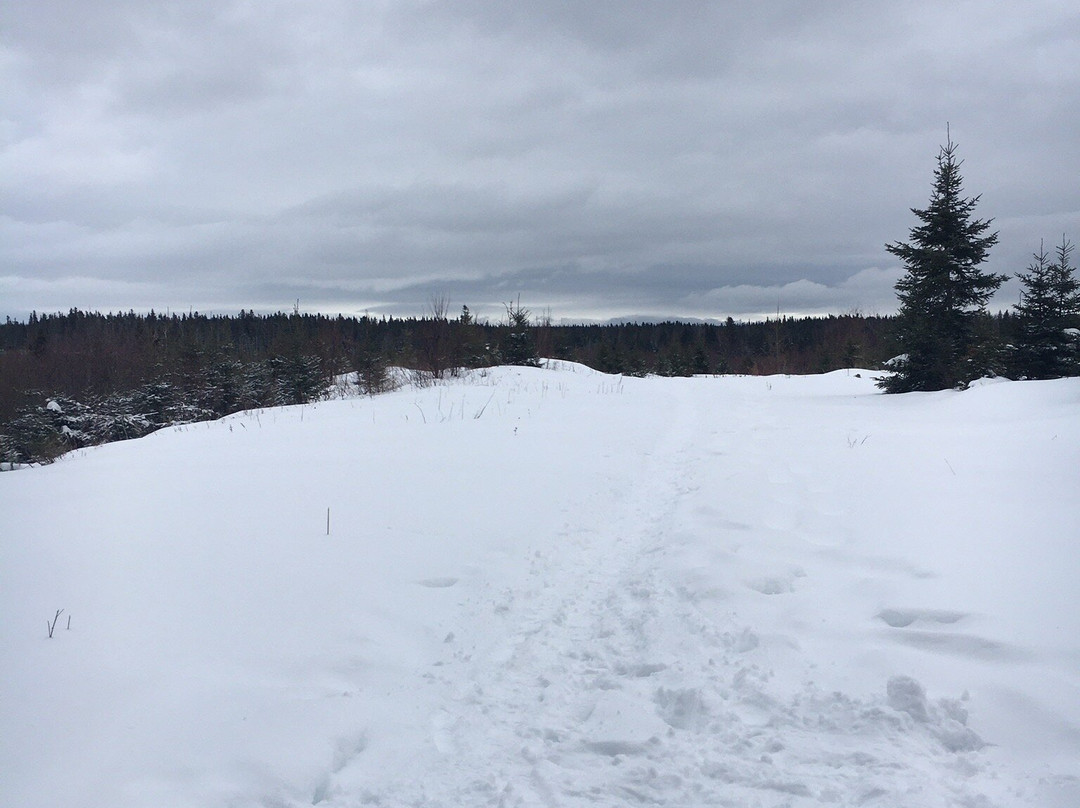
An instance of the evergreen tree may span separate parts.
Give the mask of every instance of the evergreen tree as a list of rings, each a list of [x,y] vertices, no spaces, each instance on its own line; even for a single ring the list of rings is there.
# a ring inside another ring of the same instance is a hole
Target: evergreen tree
[[[979,270],[999,234],[987,232],[992,221],[972,218],[979,197],[962,197],[961,161],[956,158],[956,145],[950,140],[939,152],[932,195],[928,208],[911,210],[922,223],[910,230],[910,241],[886,244],[886,250],[901,260],[907,272],[895,285],[900,304],[896,336],[905,356],[895,373],[878,383],[888,392],[946,389],[965,385],[986,370],[975,357],[987,355],[986,346],[981,343],[975,323],[991,296],[1007,277]]]
[[[1045,379],[1078,374],[1079,370],[1076,341],[1067,330],[1080,316],[1080,281],[1075,276],[1071,261],[1072,244],[1065,237],[1056,251],[1056,261],[1052,264],[1041,244],[1026,272],[1018,275],[1024,288],[1020,303],[1015,306],[1019,319],[1019,332],[1014,358],[1014,373],[1030,378]]]
[[[519,300],[516,304],[512,303],[505,304],[507,315],[507,331],[503,354],[503,361],[510,365],[538,366],[539,362],[537,352],[530,335],[530,313],[528,309],[522,307]]]

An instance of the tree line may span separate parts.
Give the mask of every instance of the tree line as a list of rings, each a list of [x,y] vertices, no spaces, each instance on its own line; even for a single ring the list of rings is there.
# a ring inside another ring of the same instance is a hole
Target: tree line
[[[508,304],[504,321],[478,321],[465,306],[454,318],[443,309],[420,318],[330,316],[297,312],[266,314],[242,311],[237,315],[70,312],[32,315],[26,320],[0,323],[0,464],[43,462],[73,448],[140,436],[164,426],[217,418],[241,410],[318,401],[346,382],[353,390],[370,395],[392,387],[391,367],[409,369],[419,381],[455,374],[460,369],[507,364],[534,365],[540,356],[579,362],[606,372],[639,375],[816,373],[851,367],[877,368],[897,351],[893,318],[853,314],[815,318],[783,318],[762,322],[683,323],[554,324],[517,304]],[[1015,315],[985,316],[985,329],[1005,337],[1018,331]]]
[[[607,372],[640,375],[811,373],[856,366],[874,366],[890,355],[889,318],[849,315],[820,318],[783,318],[769,322],[683,323],[679,322],[564,325],[533,315],[519,303],[511,303],[500,322],[479,321],[466,307],[452,317],[443,303],[421,318],[328,316],[298,312],[267,314],[242,311],[237,315],[85,312],[77,309],[0,323],[0,463],[41,462],[73,448],[138,436],[163,426],[216,418],[240,410],[309,402],[326,396],[349,373],[349,385],[363,393],[381,392],[392,384],[391,368],[407,368],[419,379],[439,378],[462,369],[507,364],[536,364],[540,356],[579,362]]]

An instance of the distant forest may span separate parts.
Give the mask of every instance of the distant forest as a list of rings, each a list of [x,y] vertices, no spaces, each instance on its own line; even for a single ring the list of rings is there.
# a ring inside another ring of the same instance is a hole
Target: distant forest
[[[418,318],[335,317],[297,312],[262,315],[242,310],[237,316],[82,312],[34,314],[25,322],[8,320],[0,325],[0,463],[42,462],[71,448],[141,435],[165,425],[204,420],[251,408],[302,403],[326,397],[336,377],[356,371],[360,391],[372,393],[388,387],[388,367],[409,368],[420,378],[434,379],[467,368],[507,364],[534,364],[537,357],[571,360],[613,374],[679,376],[699,374],[809,374],[851,367],[875,368],[895,354],[892,318],[852,314],[819,318],[782,318],[765,322],[685,323],[675,322],[561,326],[531,316],[525,308],[509,305],[501,322],[476,321],[465,307],[457,318],[440,314]],[[987,317],[986,328],[1007,341],[1016,318],[1005,313]]]

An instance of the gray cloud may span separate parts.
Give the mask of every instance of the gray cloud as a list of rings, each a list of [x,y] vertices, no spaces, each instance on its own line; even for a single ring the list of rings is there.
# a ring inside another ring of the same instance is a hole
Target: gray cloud
[[[1073,131],[1080,116],[1079,20],[1064,1],[992,9],[980,3],[696,3],[308,2],[42,2],[9,5],[0,41],[0,195],[0,315],[69,308],[283,308],[420,313],[433,293],[493,314],[512,296],[558,317],[759,315],[780,307],[790,313],[891,310],[897,268],[882,245],[905,237],[914,220],[908,209],[927,202],[936,152],[948,120],[960,148],[969,193],[982,193],[980,215],[994,217],[1002,235],[990,268],[1011,273],[1023,268],[1039,239],[1080,232],[1080,154]],[[1003,289],[1000,306],[1015,300],[1015,285]]]

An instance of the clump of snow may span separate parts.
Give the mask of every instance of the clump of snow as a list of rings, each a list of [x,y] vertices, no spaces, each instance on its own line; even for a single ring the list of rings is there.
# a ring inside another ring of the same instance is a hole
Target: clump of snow
[[[992,377],[984,377],[970,381],[968,385],[969,388],[981,387],[998,384],[1005,383],[1011,380],[997,375]]]
[[[4,538],[0,546],[0,804],[32,808],[214,805],[342,808],[359,805],[810,805],[1071,807],[1080,804],[1080,602],[1077,546],[1080,380],[995,384],[918,396],[881,396],[869,371],[811,377],[644,379],[607,376],[582,366],[549,362],[545,368],[496,368],[381,394],[243,414],[79,452],[54,465],[0,475]],[[48,637],[46,623],[62,607],[73,618]]]
[[[889,706],[895,711],[906,714],[916,722],[930,725],[930,733],[939,739],[943,747],[951,753],[977,751],[986,745],[980,737],[967,726],[968,712],[959,700],[946,698],[933,705],[928,701],[925,690],[919,682],[909,676],[894,676],[887,681],[887,698]]]
[[[889,679],[887,685],[888,704],[895,710],[905,713],[918,722],[925,723],[929,721],[929,708],[927,704],[925,691],[921,684],[910,677],[904,676],[897,676]]]

